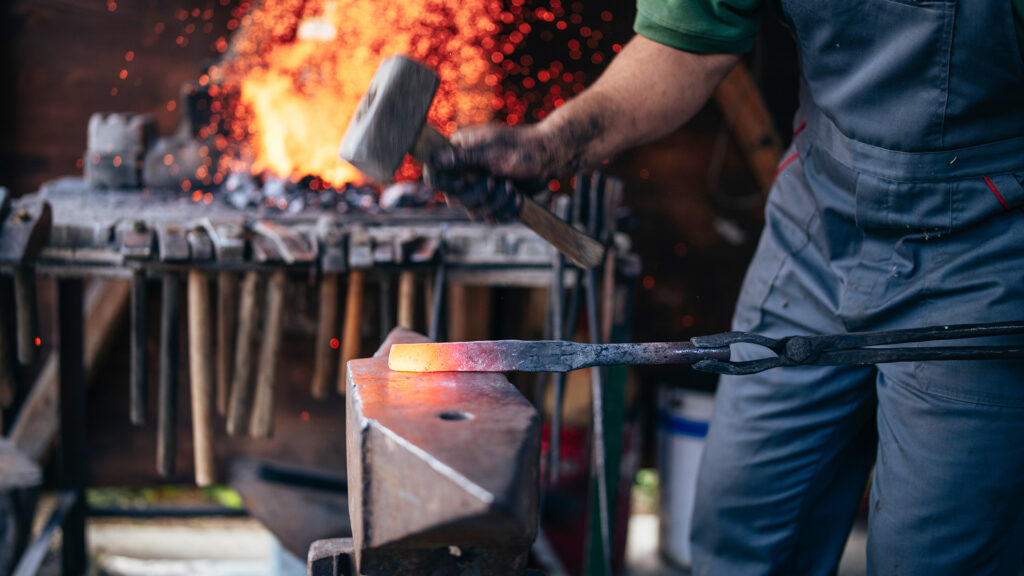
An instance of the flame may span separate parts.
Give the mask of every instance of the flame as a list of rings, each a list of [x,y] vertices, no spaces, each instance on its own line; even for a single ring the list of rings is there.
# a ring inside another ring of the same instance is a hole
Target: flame
[[[226,162],[246,162],[254,173],[268,171],[283,177],[317,176],[333,186],[364,180],[358,171],[338,158],[337,151],[348,123],[380,62],[391,54],[404,53],[422,61],[435,70],[442,80],[428,119],[448,134],[459,125],[488,121],[494,112],[494,93],[498,80],[492,55],[484,46],[500,30],[501,0],[466,2],[459,0],[411,0],[383,2],[360,0],[268,0],[251,8],[244,2],[239,8],[238,26],[221,62],[210,74],[224,89],[224,97],[235,93],[232,137],[244,144],[241,158],[226,158]],[[415,168],[404,166],[399,176],[414,176]]]

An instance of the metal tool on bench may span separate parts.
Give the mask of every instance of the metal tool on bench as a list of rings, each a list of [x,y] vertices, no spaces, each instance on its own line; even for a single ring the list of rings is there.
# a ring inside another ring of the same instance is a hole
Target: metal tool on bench
[[[436,74],[419,63],[405,56],[394,56],[382,62],[346,131],[341,147],[340,156],[374,179],[383,182],[390,181],[407,154],[426,164],[436,151],[451,146],[447,139],[425,120],[440,81]],[[519,208],[518,219],[583,268],[591,268],[601,263],[604,257],[604,246],[556,217],[529,198],[519,193],[516,201]]]
[[[749,374],[783,366],[873,364],[912,361],[973,360],[1024,358],[1024,346],[940,346],[880,347],[898,344],[1024,334],[1024,321],[1002,323],[937,326],[912,329],[831,335],[793,336],[776,339],[749,333],[735,332],[696,337],[687,342],[608,344],[585,344],[562,341],[486,341],[438,344],[401,344],[393,346],[388,363],[392,370],[414,372],[498,372],[513,371],[536,372],[563,372],[596,366],[690,364],[697,370],[726,374]],[[731,344],[753,344],[774,352],[774,356],[758,360],[730,362]]]

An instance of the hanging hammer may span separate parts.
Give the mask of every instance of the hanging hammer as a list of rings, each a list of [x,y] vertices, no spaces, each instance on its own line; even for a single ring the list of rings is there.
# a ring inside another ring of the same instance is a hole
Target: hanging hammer
[[[435,73],[416,61],[398,54],[382,62],[348,127],[341,145],[339,156],[378,182],[389,182],[407,154],[427,164],[435,152],[453,146],[447,139],[425,120],[440,81]],[[593,268],[604,260],[604,248],[600,243],[563,221],[520,192],[516,191],[517,218],[582,268]]]
[[[38,335],[35,274],[32,261],[43,249],[52,227],[52,209],[47,201],[23,204],[7,212],[0,227],[0,262],[14,265],[15,298],[17,312],[16,316],[17,352],[18,361],[23,365],[30,365],[35,359]]]

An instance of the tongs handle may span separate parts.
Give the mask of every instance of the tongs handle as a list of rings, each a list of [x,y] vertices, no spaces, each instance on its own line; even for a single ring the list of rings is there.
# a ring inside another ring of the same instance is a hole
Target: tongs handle
[[[893,344],[988,337],[1017,334],[1024,334],[1024,320],[1000,323],[948,325],[886,331],[826,335],[794,336],[776,339],[750,333],[732,332],[693,338],[692,343],[699,348],[719,347],[739,343],[754,344],[771,350],[777,356],[749,361],[728,361],[709,359],[695,363],[694,369],[712,373],[736,375],[750,374],[781,366],[834,365],[854,364],[859,365],[911,361],[968,360],[1024,358],[1024,346],[932,346],[900,348],[866,348]]]

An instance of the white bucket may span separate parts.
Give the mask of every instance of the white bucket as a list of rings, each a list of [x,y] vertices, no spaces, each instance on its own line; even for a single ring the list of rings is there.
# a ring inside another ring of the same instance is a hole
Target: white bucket
[[[662,556],[672,563],[688,569],[692,563],[690,543],[691,525],[694,506],[697,474],[714,402],[714,394],[676,388],[662,387],[659,391],[658,448],[658,462],[660,495],[659,528],[659,546]]]

